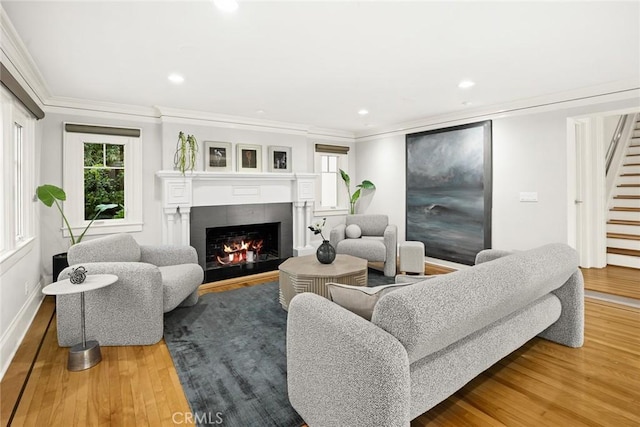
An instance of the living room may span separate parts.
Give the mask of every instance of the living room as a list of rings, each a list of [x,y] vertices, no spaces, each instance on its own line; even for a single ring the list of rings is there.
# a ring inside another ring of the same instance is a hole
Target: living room
[[[68,174],[65,123],[140,130],[140,154],[135,171],[139,178],[137,218],[124,226],[137,242],[144,245],[184,242],[187,234],[181,227],[188,210],[166,212],[162,173],[173,176],[177,136],[181,131],[196,137],[201,147],[191,176],[206,177],[204,144],[210,141],[232,143],[231,168],[228,179],[240,174],[235,151],[239,143],[261,147],[262,166],[258,179],[265,183],[279,174],[269,170],[269,147],[289,147],[291,174],[303,176],[318,174],[316,144],[349,147],[344,168],[351,175],[353,184],[370,179],[377,187],[360,198],[359,213],[388,214],[390,223],[398,225],[398,242],[406,240],[406,138],[409,134],[492,120],[492,167],[491,248],[524,251],[556,241],[575,247],[590,235],[577,233],[576,140],[571,131],[576,123],[601,123],[605,118],[640,112],[638,2],[586,2],[508,5],[413,2],[394,11],[392,2],[311,4],[255,2],[242,2],[233,15],[223,14],[206,2],[163,2],[151,13],[147,2],[112,3],[8,2],[2,3],[2,63],[45,115],[25,128],[32,132],[32,145],[26,150],[27,236],[24,244],[9,243],[14,216],[12,203],[3,203],[4,221],[1,267],[2,373],[6,371],[42,301],[41,289],[53,281],[51,256],[69,250],[69,239],[63,232],[59,212],[31,199],[31,190],[44,183],[59,185],[72,194],[74,185],[64,178]],[[205,37],[198,19],[190,30],[187,19],[175,18],[176,38],[181,31],[193,33],[175,42],[155,40],[182,8],[192,8],[188,18],[209,20],[216,47],[201,45]],[[476,29],[484,19],[486,26],[505,25],[482,36],[470,30],[442,49],[435,44],[444,24]],[[345,187],[339,182],[340,210],[310,212],[309,224],[327,218],[327,231],[346,220]],[[308,234],[294,237],[294,250],[312,254],[321,238]],[[3,150],[3,200],[12,200],[12,168]],[[347,45],[339,46],[360,12],[369,20]],[[604,267],[602,260],[591,256],[590,242],[580,254],[582,267]],[[261,203],[275,196],[267,190],[244,195],[244,204]],[[218,58],[224,73],[215,79],[216,61],[185,65],[186,61],[203,56]],[[88,239],[118,232],[104,223],[91,227]],[[177,85],[167,81],[168,73],[182,71],[185,81]],[[152,75],[143,64],[167,57],[155,65],[162,75]],[[536,203],[522,202],[519,197],[521,193],[537,192]],[[469,89],[458,88],[460,81],[471,78],[477,83]],[[21,105],[3,91],[3,105]],[[429,263],[459,268],[445,260],[427,259]],[[152,31],[149,15],[165,24]],[[212,186],[209,204],[220,204]],[[427,30],[419,25],[423,18],[434,28]],[[310,38],[296,43],[292,40],[307,33]],[[576,15],[581,16],[580,25],[570,26]],[[2,141],[13,140],[5,128]],[[194,185],[217,185],[206,179]],[[106,74],[87,78],[105,67]],[[526,49],[529,60],[515,54]],[[226,80],[236,72],[235,86]],[[383,54],[391,59],[372,61]],[[144,80],[153,81],[155,86],[144,86]],[[127,7],[128,16],[117,17]],[[605,137],[594,131],[594,139]]]

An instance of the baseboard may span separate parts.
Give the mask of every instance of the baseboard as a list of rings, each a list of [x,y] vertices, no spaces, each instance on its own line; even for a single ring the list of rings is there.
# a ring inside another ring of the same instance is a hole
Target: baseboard
[[[11,323],[5,333],[0,339],[0,380],[3,378],[10,364],[25,336],[39,309],[44,297],[41,291],[43,283],[41,279],[33,289],[26,302]]]
[[[628,306],[636,308],[640,308],[640,300],[637,299],[620,296],[589,290],[585,290],[585,297],[591,298],[604,301]]]

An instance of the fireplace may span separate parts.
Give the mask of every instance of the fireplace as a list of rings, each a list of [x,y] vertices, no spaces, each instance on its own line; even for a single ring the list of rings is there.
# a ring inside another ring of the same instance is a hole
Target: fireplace
[[[291,203],[263,204],[193,207],[190,212],[191,220],[190,235],[191,245],[197,250],[199,262],[205,271],[205,283],[230,278],[263,272],[277,270],[279,264],[293,255],[293,216]]]
[[[241,271],[246,270],[248,274],[260,270],[275,270],[281,261],[279,244],[280,222],[276,223],[252,224],[235,226],[213,227],[206,229],[206,269],[211,275],[219,277],[231,277],[242,276]]]

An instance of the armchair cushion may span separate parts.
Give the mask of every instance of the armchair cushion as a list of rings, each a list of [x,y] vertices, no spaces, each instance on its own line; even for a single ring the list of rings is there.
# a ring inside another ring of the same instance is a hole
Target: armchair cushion
[[[351,239],[359,238],[362,236],[362,232],[360,227],[356,224],[350,224],[350,225],[346,227],[345,232],[347,238],[353,238]]]
[[[384,244],[381,240],[365,238],[359,239],[346,239],[339,242],[336,248],[336,252],[339,254],[346,254],[365,259],[371,262],[384,262],[386,259],[386,248]]]

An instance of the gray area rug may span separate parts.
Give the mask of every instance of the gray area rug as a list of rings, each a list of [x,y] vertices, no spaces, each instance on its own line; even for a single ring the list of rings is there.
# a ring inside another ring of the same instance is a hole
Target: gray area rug
[[[200,425],[218,421],[219,425],[231,427],[274,426],[291,427],[303,425],[303,421],[291,406],[287,395],[286,372],[286,313],[281,307],[278,300],[278,282],[269,283],[220,293],[204,294],[195,307],[179,308],[165,315],[164,337],[172,357],[194,417],[201,421]],[[393,282],[393,278],[386,278],[380,272],[370,269],[368,276],[369,287]]]

